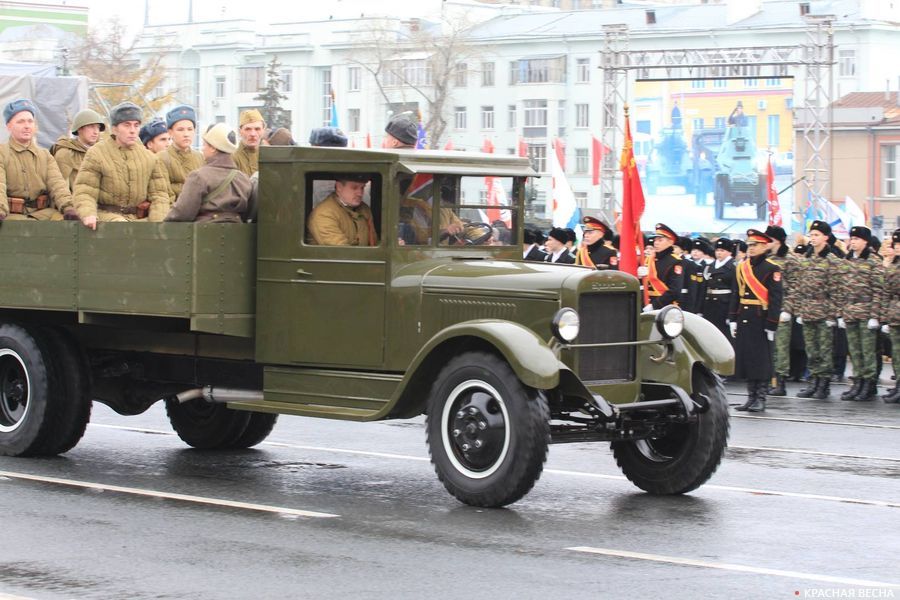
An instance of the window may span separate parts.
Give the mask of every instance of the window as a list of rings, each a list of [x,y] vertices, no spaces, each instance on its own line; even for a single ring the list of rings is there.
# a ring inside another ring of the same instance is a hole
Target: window
[[[494,106],[481,106],[481,129],[485,129],[490,130],[494,129]]]
[[[758,79],[753,78],[743,79],[744,83],[744,86],[749,88],[750,87],[757,87],[758,85]]]
[[[361,71],[360,67],[348,67],[348,91],[352,92],[355,91],[360,91],[361,77]]]
[[[564,83],[566,79],[566,56],[554,57],[556,58],[524,59],[510,62],[510,85],[529,83]]]
[[[652,130],[652,122],[649,120],[635,120],[635,132],[639,133],[650,134]]]
[[[775,114],[767,116],[767,123],[768,129],[767,133],[768,137],[768,146],[772,148],[776,148],[779,146],[780,138],[780,115]]]
[[[466,107],[462,106],[457,106],[454,110],[455,117],[454,121],[454,125],[455,129],[467,129],[467,120]]]
[[[523,132],[526,137],[546,137],[547,133],[547,100],[527,100],[523,101],[524,111],[524,127]]]
[[[226,89],[226,76],[217,76],[215,79],[215,98],[220,99],[225,97]]]
[[[706,82],[705,80],[692,80],[691,83],[691,87],[696,89],[705,88]]]
[[[238,93],[256,93],[265,88],[265,67],[238,67]]]
[[[332,106],[333,102],[331,80],[331,69],[323,69],[321,72],[321,91],[322,125],[326,126],[330,125],[332,118]]]
[[[455,78],[455,86],[460,88],[467,87],[467,78],[468,72],[466,63],[460,63],[456,65]]]
[[[777,87],[781,85],[781,79],[779,78],[767,78],[765,81],[766,86],[769,87]]]
[[[590,58],[581,58],[576,60],[576,83],[590,83]]]
[[[883,196],[898,196],[898,157],[900,145],[884,145],[881,147],[882,159],[882,178],[883,182],[882,189]]]
[[[384,78],[384,85],[387,87],[393,87],[415,85],[432,85],[432,72],[431,63],[423,59],[419,60],[397,60],[386,63]]]
[[[293,70],[283,70],[281,73],[281,81],[282,79],[281,91],[288,93],[292,92],[293,86]]]
[[[587,208],[588,196],[588,192],[572,192],[577,206],[581,209]]]
[[[589,104],[575,104],[576,114],[576,128],[586,128],[590,126],[589,119]]]
[[[342,171],[313,171],[306,173],[303,182],[305,189],[305,211],[308,216],[312,213],[314,208],[324,201],[331,193],[335,192],[339,180],[344,179],[343,175],[350,173],[354,175],[363,175],[369,179],[362,192],[362,202],[372,209],[375,235],[380,244],[384,242],[385,237],[390,241],[397,242],[389,237],[381,235],[381,224],[380,220],[382,180],[380,174],[376,172],[360,172],[359,169],[346,168]],[[342,244],[337,240],[331,240],[334,245],[354,246],[361,249],[369,246],[365,243],[370,237],[364,228],[359,228],[360,233],[358,238],[350,240],[350,244]],[[302,236],[305,244],[314,245],[320,243],[312,235]],[[350,180],[340,185],[351,189],[358,188],[360,182]]]
[[[531,161],[532,166],[534,170],[540,173],[546,171],[546,153],[547,149],[545,144],[528,144],[528,157]]]
[[[693,118],[692,121],[692,126],[693,130],[703,129],[704,125],[704,119],[702,118]]]
[[[589,150],[586,148],[575,148],[575,174],[587,174],[589,166]]]
[[[482,78],[482,87],[490,87],[494,86],[495,78],[495,64],[492,62],[486,62],[482,64],[481,76]]]
[[[856,75],[856,61],[855,50],[851,49],[843,49],[838,52],[839,77],[852,77]]]
[[[348,110],[348,118],[347,125],[349,132],[360,132],[360,109],[356,108],[352,108]]]
[[[725,128],[726,126],[726,118],[724,117],[715,117],[714,123],[714,127],[719,128]]]
[[[517,110],[516,105],[508,105],[508,129],[515,129],[517,125]]]
[[[727,80],[723,79],[715,79],[717,80],[713,80],[713,86],[716,88],[727,88]]]
[[[566,134],[566,100],[558,100],[558,109],[557,122],[558,130],[557,135],[560,137],[564,137]]]

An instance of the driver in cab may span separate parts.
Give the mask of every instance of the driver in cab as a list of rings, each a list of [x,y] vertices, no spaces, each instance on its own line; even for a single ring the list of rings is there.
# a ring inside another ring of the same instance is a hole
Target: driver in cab
[[[368,175],[346,174],[335,180],[335,190],[311,211],[308,222],[308,243],[319,245],[344,246],[374,246],[378,244],[377,235],[371,210],[363,201],[364,192],[369,179]]]

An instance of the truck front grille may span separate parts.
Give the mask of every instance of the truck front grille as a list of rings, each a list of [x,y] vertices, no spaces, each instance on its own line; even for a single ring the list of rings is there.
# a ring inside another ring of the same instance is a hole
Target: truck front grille
[[[636,340],[636,299],[633,293],[591,293],[582,295],[579,300],[580,332],[576,343],[582,344],[593,343],[610,343]],[[588,348],[579,349],[577,361],[579,378],[585,382],[633,380],[635,376],[636,346],[622,346],[620,347]]]

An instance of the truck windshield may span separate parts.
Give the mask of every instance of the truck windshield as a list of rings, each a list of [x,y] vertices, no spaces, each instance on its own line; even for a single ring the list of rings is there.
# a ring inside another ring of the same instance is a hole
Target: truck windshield
[[[437,244],[443,246],[511,246],[519,243],[516,237],[518,214],[516,201],[522,184],[521,177],[485,177],[420,174],[415,175],[409,183],[400,182],[406,189],[399,206],[399,239],[404,246],[420,246]],[[439,190],[439,211],[434,213],[435,190]],[[437,218],[437,238],[434,237],[434,219]]]

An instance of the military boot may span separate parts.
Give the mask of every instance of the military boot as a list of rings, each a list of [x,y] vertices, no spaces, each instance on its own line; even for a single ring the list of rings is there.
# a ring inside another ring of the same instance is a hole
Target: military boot
[[[886,394],[882,396],[882,400],[886,403],[896,403],[900,402],[900,385],[896,381],[893,388]]]
[[[776,374],[775,379],[776,384],[768,389],[768,395],[775,396],[786,396],[785,378],[781,375]]]
[[[861,377],[853,377],[853,383],[851,387],[843,393],[841,394],[840,399],[843,401],[848,401],[853,400],[855,396],[859,393],[863,381]]]
[[[742,405],[736,408],[737,411],[746,411],[750,410],[750,407],[756,404],[757,398],[757,380],[747,380],[747,387],[748,397],[746,402]]]
[[[816,399],[822,400],[830,398],[830,377],[819,377],[819,384],[814,393],[812,397]]]
[[[861,387],[856,396],[852,397],[851,400],[861,402],[870,401],[874,400],[876,393],[876,383],[874,379],[864,379]]]
[[[802,398],[813,398],[820,385],[823,378],[811,376],[808,383],[808,387],[804,388],[797,393],[797,397]]]
[[[766,407],[766,396],[767,382],[763,380],[758,382],[757,387],[757,392],[755,397],[756,401],[746,409],[749,412],[757,413],[760,412],[764,412]]]

